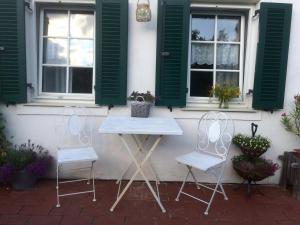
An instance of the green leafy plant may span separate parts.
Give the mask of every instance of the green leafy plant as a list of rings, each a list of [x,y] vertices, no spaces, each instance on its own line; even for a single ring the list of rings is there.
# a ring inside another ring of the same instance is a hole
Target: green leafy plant
[[[252,157],[258,157],[267,151],[270,146],[270,140],[269,140],[266,138],[259,135],[257,136],[252,137],[250,136],[239,134],[235,136],[234,137],[232,141],[232,142],[239,147],[244,154],[249,156]]]
[[[133,91],[129,97],[127,99],[131,101],[143,101],[144,98],[144,100],[145,102],[154,103],[156,98],[152,95],[150,91],[147,91],[146,93],[135,91]],[[138,97],[142,97],[142,98],[138,98]]]
[[[223,85],[219,85],[217,84],[211,88],[211,89],[209,92],[209,96],[212,97],[214,96],[218,98],[219,102],[219,108],[221,108],[224,103],[224,108],[228,107],[228,103],[231,99],[236,98],[240,96],[240,90],[238,86],[236,86],[224,83]]]
[[[12,145],[7,138],[4,129],[5,131],[5,127],[4,125],[5,121],[2,113],[0,113],[0,166],[4,164],[7,156],[7,152],[12,146]]]
[[[294,97],[294,105],[292,111],[287,114],[288,113],[283,113],[281,118],[281,122],[286,130],[293,133],[299,137],[300,137],[300,96],[299,94],[295,96]]]

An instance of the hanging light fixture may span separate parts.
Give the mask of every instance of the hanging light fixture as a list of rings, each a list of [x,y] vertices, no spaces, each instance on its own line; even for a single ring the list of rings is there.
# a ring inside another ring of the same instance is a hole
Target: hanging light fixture
[[[140,3],[140,0],[138,0],[137,4],[136,15],[136,20],[139,22],[147,22],[151,21],[151,13],[150,4],[149,0],[142,0]]]

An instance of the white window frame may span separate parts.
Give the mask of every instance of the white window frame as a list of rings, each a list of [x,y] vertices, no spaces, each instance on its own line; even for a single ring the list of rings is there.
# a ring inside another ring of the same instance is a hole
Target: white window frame
[[[229,10],[233,12],[236,11],[239,15],[239,12],[244,11],[243,15],[245,15],[245,27],[247,27],[247,32],[243,39],[247,41],[244,45],[244,51],[243,55],[244,57],[244,61],[241,65],[244,67],[243,76],[243,80],[240,99],[234,100],[229,103],[235,106],[230,106],[230,108],[252,108],[252,95],[248,95],[249,91],[253,89],[255,69],[256,55],[258,36],[258,20],[255,16],[255,11],[259,6],[255,4],[216,4],[196,3],[192,3],[191,8],[195,9],[199,9],[202,11],[206,10],[207,12],[211,14],[217,10]],[[199,97],[194,101],[189,98],[189,90],[186,96],[187,100],[187,108],[198,108],[214,109],[218,107],[218,100],[215,98],[202,97],[202,98]],[[189,87],[190,81],[190,69],[191,45],[189,44],[188,62],[187,73],[188,73],[187,80],[187,87]],[[188,38],[191,40],[191,37]]]
[[[78,7],[65,7],[61,8],[55,7],[44,7],[40,9],[40,13],[39,42],[39,56],[38,73],[37,78],[38,76],[38,97],[50,98],[59,99],[68,99],[72,100],[76,99],[89,100],[95,100],[95,67],[96,45],[95,46],[96,38],[96,13],[94,9],[90,9]],[[81,38],[77,37],[73,39],[93,40],[93,47],[94,51],[93,56],[94,60],[93,61],[93,66],[77,66],[69,65],[69,56],[70,40],[71,38],[69,33],[67,38],[63,37],[68,40],[67,49],[68,56],[67,60],[67,64],[43,64],[43,48],[44,38],[63,38],[58,36],[47,36],[43,34],[44,22],[44,10],[68,11],[68,29],[70,32],[70,11],[86,11],[93,12],[94,16],[94,34],[93,38]],[[69,85],[69,67],[82,68],[93,68],[92,90],[92,94],[69,93],[65,93],[43,92],[42,89],[42,80],[43,66],[45,65],[49,66],[62,67],[66,68],[66,91],[68,91]]]

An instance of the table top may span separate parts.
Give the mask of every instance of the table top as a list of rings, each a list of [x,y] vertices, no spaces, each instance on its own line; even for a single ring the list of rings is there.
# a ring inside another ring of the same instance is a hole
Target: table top
[[[182,129],[179,126],[174,118],[164,117],[150,117],[146,118],[130,117],[126,117],[108,116],[102,123],[98,131],[101,133],[109,133],[114,134],[112,133],[123,134],[137,134],[160,135],[182,135],[183,133]]]

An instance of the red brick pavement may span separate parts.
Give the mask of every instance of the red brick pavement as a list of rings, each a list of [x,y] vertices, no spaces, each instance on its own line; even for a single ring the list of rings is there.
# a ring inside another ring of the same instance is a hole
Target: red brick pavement
[[[0,225],[300,225],[300,203],[293,198],[290,193],[275,186],[260,186],[260,190],[265,194],[263,196],[255,192],[251,198],[245,197],[245,191],[243,188],[236,190],[234,185],[225,185],[225,189],[229,197],[228,201],[224,200],[221,195],[217,195],[208,216],[204,216],[205,205],[192,199],[182,196],[180,202],[174,202],[180,183],[174,182],[164,182],[160,184],[161,198],[167,212],[162,213],[144,183],[140,182],[135,182],[112,214],[109,210],[116,197],[117,185],[112,181],[96,181],[96,192],[97,201],[93,202],[90,194],[61,198],[61,208],[56,208],[56,197],[55,182],[52,180],[45,180],[38,183],[32,190],[24,191],[17,191],[0,189]],[[209,192],[205,190],[197,190],[193,184],[187,184],[187,191],[207,199],[209,198]],[[86,184],[67,184],[63,189],[67,191],[84,188]]]

